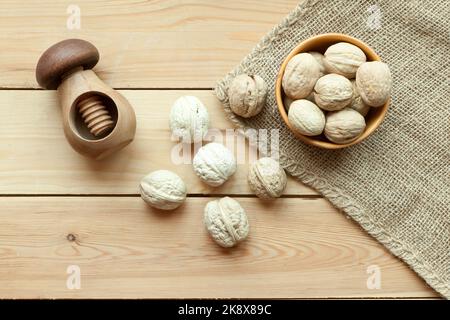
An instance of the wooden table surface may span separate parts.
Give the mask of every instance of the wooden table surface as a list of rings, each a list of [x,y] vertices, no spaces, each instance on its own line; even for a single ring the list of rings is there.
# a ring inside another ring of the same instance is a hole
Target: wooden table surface
[[[237,174],[223,186],[213,189],[201,183],[190,166],[173,164],[170,155],[176,143],[170,139],[168,112],[175,99],[184,94],[197,95],[209,109],[212,127],[222,130],[232,127],[212,92],[215,83],[245,56],[263,35],[297,5],[295,0],[259,1],[174,0],[146,1],[114,0],[95,1],[79,0],[75,3],[81,11],[81,29],[70,29],[67,25],[74,9],[68,1],[4,1],[0,3],[0,232],[0,298],[217,297],[273,297],[296,298],[374,297],[433,298],[438,296],[416,274],[313,190],[290,178],[284,197],[269,205],[252,196],[246,181],[247,164],[239,165]],[[120,90],[135,108],[138,125],[135,141],[120,153],[103,161],[90,161],[74,152],[64,138],[59,107],[55,91],[39,90],[34,76],[36,61],[46,48],[60,40],[75,37],[94,42],[101,54],[101,60],[95,70],[106,83]],[[247,242],[233,250],[225,250],[215,245],[205,232],[202,219],[204,205],[215,196],[235,195],[248,212],[252,232]],[[162,168],[174,170],[188,183],[189,196],[184,206],[171,213],[163,214],[148,207],[138,196],[138,182],[148,172]],[[72,275],[70,266],[78,266],[82,288],[74,289],[67,286],[67,278]],[[381,288],[368,288],[367,283],[374,265],[380,272]]]

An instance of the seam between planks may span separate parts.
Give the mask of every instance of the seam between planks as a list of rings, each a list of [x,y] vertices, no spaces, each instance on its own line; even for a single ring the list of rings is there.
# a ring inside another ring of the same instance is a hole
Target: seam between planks
[[[125,198],[140,197],[140,194],[97,194],[93,193],[91,194],[0,194],[0,198],[17,197],[120,197]],[[214,198],[228,196],[236,198],[253,198],[258,199],[255,195],[251,194],[233,194],[223,193],[203,194],[200,193],[196,194],[188,194],[187,197],[190,198]],[[283,195],[279,198],[291,198],[314,199],[320,199],[325,198],[321,195]]]

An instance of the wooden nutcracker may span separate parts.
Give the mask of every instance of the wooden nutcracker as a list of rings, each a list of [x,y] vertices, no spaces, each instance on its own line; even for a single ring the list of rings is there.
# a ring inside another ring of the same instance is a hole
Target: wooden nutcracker
[[[87,41],[76,39],[67,39],[52,46],[43,53],[36,67],[36,79],[41,86],[47,89],[57,89],[59,99],[62,110],[64,132],[67,139],[74,149],[83,155],[97,159],[103,158],[123,148],[133,140],[136,128],[136,120],[134,110],[126,99],[120,94],[108,86],[91,70],[99,60],[99,53],[96,47]]]

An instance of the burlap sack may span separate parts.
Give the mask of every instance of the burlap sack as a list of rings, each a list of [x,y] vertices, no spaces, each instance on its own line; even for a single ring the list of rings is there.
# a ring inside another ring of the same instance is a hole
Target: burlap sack
[[[308,0],[302,2],[295,10],[270,32],[238,66],[218,84],[215,91],[231,120],[240,128],[278,128],[280,132],[280,162],[289,173],[320,192],[335,206],[353,218],[369,233],[381,242],[394,254],[402,259],[432,287],[446,298],[450,297],[450,49],[450,1],[424,0],[409,1],[403,0],[370,1],[358,0]],[[330,151],[307,146],[295,138],[284,124],[276,109],[274,86],[279,66],[289,51],[301,41],[316,34],[337,32],[351,35],[369,44],[390,66],[394,81],[391,106],[386,119],[374,135],[358,145],[336,151]],[[237,74],[245,72],[258,74],[266,80],[271,89],[268,96],[266,107],[261,114],[253,118],[245,119],[235,116],[229,108],[227,90],[231,80]]]

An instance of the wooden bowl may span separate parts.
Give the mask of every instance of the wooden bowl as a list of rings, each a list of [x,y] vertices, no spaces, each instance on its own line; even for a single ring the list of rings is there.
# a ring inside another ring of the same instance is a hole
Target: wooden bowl
[[[339,42],[347,42],[357,46],[365,53],[368,61],[381,61],[380,57],[370,47],[360,40],[344,34],[334,33],[316,35],[302,42],[290,52],[281,65],[277,78],[275,91],[276,99],[279,111],[284,121],[295,136],[306,144],[326,149],[338,149],[347,147],[358,143],[365,139],[372,134],[381,123],[385,117],[390,103],[390,99],[382,106],[375,108],[371,107],[369,113],[365,116],[366,123],[366,127],[363,133],[354,141],[344,144],[337,144],[327,140],[323,134],[318,136],[305,136],[295,131],[289,122],[287,113],[283,103],[284,93],[282,86],[282,79],[287,64],[293,56],[303,52],[314,51],[324,53],[329,46]]]

